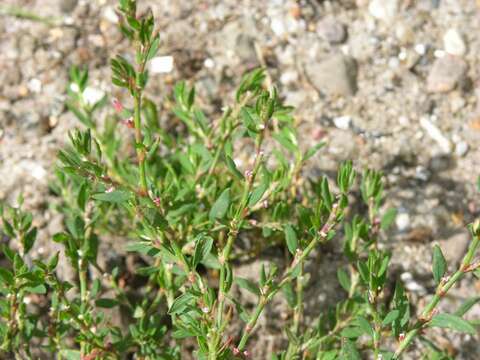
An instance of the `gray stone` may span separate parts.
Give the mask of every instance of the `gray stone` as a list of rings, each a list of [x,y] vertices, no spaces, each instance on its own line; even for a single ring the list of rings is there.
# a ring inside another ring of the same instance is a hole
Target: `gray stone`
[[[331,44],[338,44],[342,43],[346,40],[347,36],[347,31],[345,25],[335,19],[335,18],[330,17],[323,19],[318,23],[317,28],[317,32],[319,36],[323,38]]]
[[[336,54],[320,62],[311,62],[306,65],[306,71],[312,83],[319,91],[328,95],[338,95],[347,96],[354,95],[357,90],[357,66],[355,61],[353,58],[339,54]]]
[[[65,13],[68,13],[74,10],[78,3],[78,0],[60,0],[60,10]]]
[[[470,242],[470,235],[467,231],[463,230],[445,239],[440,240],[439,244],[446,259],[448,263],[456,264],[460,262],[465,254],[467,248]]]
[[[427,79],[427,91],[434,93],[438,93],[449,92],[459,85],[463,85],[466,81],[466,75],[468,68],[467,63],[460,58],[448,55],[445,56],[436,60],[431,69]]]

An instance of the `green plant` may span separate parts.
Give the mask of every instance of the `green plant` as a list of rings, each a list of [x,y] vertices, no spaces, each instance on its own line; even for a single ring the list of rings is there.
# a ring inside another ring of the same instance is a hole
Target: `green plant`
[[[51,186],[63,201],[57,208],[65,217],[65,231],[55,235],[53,241],[64,245],[64,253],[54,255],[49,261],[30,261],[28,254],[36,238],[31,215],[18,208],[5,207],[2,212],[4,233],[19,244],[18,251],[4,246],[3,251],[11,266],[0,269],[1,314],[0,329],[2,352],[20,359],[36,357],[32,348],[66,359],[116,359],[134,355],[136,359],[180,359],[186,338],[196,339],[194,357],[200,359],[249,358],[248,342],[254,332],[259,318],[275,296],[284,295],[292,312],[291,322],[285,329],[289,346],[272,355],[272,359],[358,359],[370,353],[376,359],[398,359],[414,340],[428,327],[443,327],[474,334],[477,329],[461,317],[479,298],[469,300],[456,314],[436,314],[439,300],[466,274],[479,271],[480,263],[473,261],[480,239],[480,222],[470,226],[473,239],[459,270],[450,277],[445,276],[447,266],[439,247],[434,248],[433,275],[438,285],[436,294],[417,319],[412,313],[407,295],[399,281],[392,297],[386,295],[389,263],[392,255],[378,246],[379,240],[395,218],[395,209],[384,210],[382,173],[372,170],[363,171],[360,183],[361,201],[365,203],[366,213],[348,214],[350,190],[357,188],[357,174],[350,161],[340,165],[335,183],[326,177],[316,180],[306,179],[302,171],[305,164],[324,144],[320,143],[304,152],[299,147],[291,108],[282,104],[275,89],[263,88],[264,73],[260,68],[248,73],[241,80],[232,105],[227,107],[220,118],[211,121],[195,102],[195,89],[182,82],[175,86],[173,113],[177,131],[168,131],[161,124],[156,105],[144,94],[148,80],[147,63],[157,54],[160,39],[151,12],[138,18],[135,0],[120,0],[121,29],[136,48],[134,63],[119,55],[111,61],[112,82],[131,96],[131,106],[113,99],[115,114],[99,122],[97,111],[108,103],[106,97],[93,105],[83,97],[88,83],[88,71],[72,67],[68,107],[83,125],[83,129],[70,132],[70,146],[60,151],[56,183]],[[312,253],[329,241],[337,239],[339,224],[343,223],[343,251],[347,266],[338,270],[338,280],[345,293],[344,299],[331,309],[320,309],[317,324],[311,324],[304,321],[304,289],[308,281],[305,265]],[[147,261],[147,266],[137,266],[135,275],[143,279],[142,285],[126,284],[119,267],[105,268],[98,261],[99,244],[111,235],[128,239],[127,250]],[[284,246],[288,252],[288,263],[280,268],[273,263],[263,266],[256,281],[235,276],[235,262],[255,258],[266,248]],[[75,282],[62,281],[56,270],[59,256],[67,256],[75,275]],[[258,300],[251,312],[232,295],[234,286],[253,293]],[[116,326],[103,311],[106,307],[127,314],[128,324],[124,327]],[[254,155],[242,164],[234,160],[247,150],[237,150],[242,143]],[[233,320],[244,322],[241,333],[231,336],[229,325]],[[36,308],[28,306],[33,293],[49,304]],[[251,238],[251,246],[241,249],[238,242]],[[442,352],[432,345],[432,354],[442,359]],[[399,341],[392,348],[390,338]]]

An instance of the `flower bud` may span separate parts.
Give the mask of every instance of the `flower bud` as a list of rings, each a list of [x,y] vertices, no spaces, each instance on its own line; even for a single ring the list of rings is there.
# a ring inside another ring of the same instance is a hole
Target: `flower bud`
[[[121,102],[117,99],[115,97],[112,101],[112,104],[114,108],[117,113],[121,113],[123,110],[123,106]]]

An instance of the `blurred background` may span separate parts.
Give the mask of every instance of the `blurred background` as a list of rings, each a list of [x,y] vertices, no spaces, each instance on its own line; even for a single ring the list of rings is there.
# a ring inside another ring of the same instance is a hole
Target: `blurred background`
[[[158,22],[162,41],[159,54],[150,67],[149,96],[155,100],[165,117],[169,117],[169,99],[173,85],[179,78],[195,83],[200,100],[208,114],[219,114],[246,70],[259,66],[267,68],[269,82],[276,85],[287,104],[295,106],[302,147],[306,148],[322,140],[329,144],[311,163],[308,176],[333,171],[341,160],[352,159],[358,169],[368,166],[384,170],[386,177],[387,205],[398,209],[395,225],[385,245],[401,254],[394,260],[398,274],[420,307],[434,287],[431,275],[431,245],[439,243],[452,266],[460,261],[470,238],[464,226],[480,215],[480,197],[476,183],[480,172],[480,36],[480,2],[473,0],[262,0],[139,0],[140,13],[150,6]],[[125,96],[110,84],[109,58],[118,53],[127,56],[129,45],[119,32],[116,0],[0,0],[0,199],[13,203],[19,193],[23,192],[27,208],[34,212],[41,233],[35,251],[41,255],[53,251],[50,236],[62,229],[62,218],[51,209],[56,199],[49,190],[57,149],[66,142],[68,130],[79,125],[64,105],[68,83],[68,70],[73,65],[87,66],[90,71],[89,95],[94,102],[105,95],[121,98]],[[468,336],[448,337],[438,332],[438,342],[460,359],[479,359],[480,353],[476,340]],[[461,299],[480,293],[480,281],[467,277],[443,305],[447,311],[456,308]],[[260,325],[268,335],[254,345],[268,352],[277,340],[266,318]],[[480,319],[479,305],[470,312],[471,319]]]

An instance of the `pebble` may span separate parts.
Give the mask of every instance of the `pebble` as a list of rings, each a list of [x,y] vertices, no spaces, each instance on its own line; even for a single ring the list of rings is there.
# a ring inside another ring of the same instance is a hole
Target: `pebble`
[[[398,12],[399,8],[399,0],[371,0],[368,9],[370,14],[375,18],[383,21],[386,23],[392,23],[396,16]]]
[[[461,141],[457,143],[455,147],[455,154],[460,157],[462,157],[466,155],[469,149],[469,145],[465,141]]]
[[[420,124],[427,134],[429,136],[436,142],[445,153],[449,153],[452,146],[450,141],[435,124],[426,117],[422,117],[420,120]]]
[[[455,29],[451,27],[445,34],[443,38],[444,50],[449,54],[457,56],[463,56],[467,50],[467,46],[462,35]]]
[[[352,118],[349,116],[341,116],[333,119],[333,122],[336,127],[343,130],[348,130],[351,126],[352,122]]]
[[[119,22],[119,18],[117,14],[112,6],[107,6],[104,11],[103,13],[103,17],[108,21],[114,24],[118,23]]]
[[[407,230],[410,226],[411,221],[410,218],[409,214],[405,211],[402,211],[397,214],[395,221],[397,228],[400,232],[403,232]]]
[[[336,95],[347,96],[354,95],[357,90],[357,66],[355,60],[351,57],[340,54],[336,54],[320,62],[309,62],[306,66],[306,71],[313,85],[320,91],[328,95]]]
[[[157,74],[160,73],[169,73],[173,70],[174,64],[174,60],[172,56],[162,56],[158,57],[153,57],[150,63],[150,71]]]
[[[463,257],[470,242],[470,235],[467,231],[463,230],[447,238],[439,241],[439,245],[441,248],[443,253],[446,258],[447,262],[455,264],[461,261]]]
[[[432,93],[441,93],[448,92],[454,89],[456,86],[461,85],[465,82],[468,66],[466,62],[459,58],[451,55],[447,55],[440,58],[436,59],[429,73],[427,80],[427,90]]]
[[[61,0],[60,3],[60,10],[65,13],[69,13],[73,11],[77,5],[78,4],[78,0]]]
[[[405,272],[400,275],[401,280],[405,283],[404,284],[406,289],[413,292],[419,293],[420,295],[424,295],[427,293],[425,287],[420,284],[413,279],[413,275],[409,272]]]
[[[42,83],[39,79],[35,78],[32,78],[28,83],[28,88],[31,92],[36,93],[40,93],[42,89]]]
[[[341,44],[346,40],[347,36],[347,31],[345,25],[340,22],[334,18],[330,17],[321,20],[317,25],[317,33],[331,44]]]

